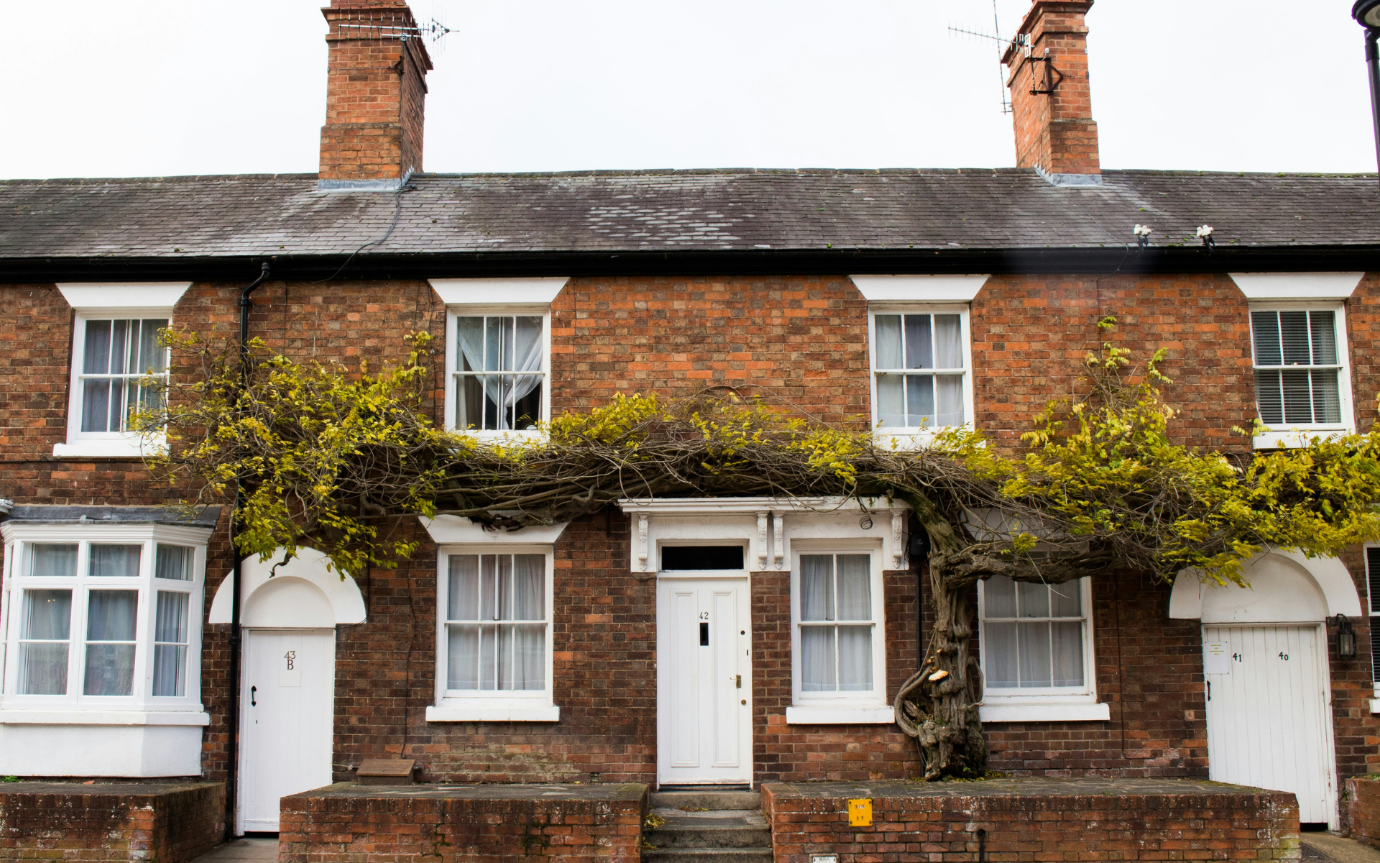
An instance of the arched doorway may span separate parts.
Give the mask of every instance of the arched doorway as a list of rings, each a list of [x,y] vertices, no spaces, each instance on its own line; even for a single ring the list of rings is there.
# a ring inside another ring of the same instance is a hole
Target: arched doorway
[[[332,783],[332,773],[335,625],[362,622],[366,616],[362,596],[353,579],[328,571],[325,556],[313,550],[305,550],[272,575],[272,562],[261,562],[256,558],[244,559],[241,621],[243,630],[238,791],[236,833],[278,832],[280,798]],[[228,576],[218,590],[210,615],[210,623],[229,623],[231,580]]]
[[[1244,569],[1250,588],[1201,584],[1193,573],[1183,572],[1175,582],[1169,616],[1201,620],[1202,630],[1210,778],[1217,781],[1293,792],[1298,799],[1301,822],[1338,826],[1338,801],[1325,618],[1337,613],[1360,615],[1359,598],[1347,569],[1337,559],[1308,559],[1297,553],[1270,551],[1256,556]]]

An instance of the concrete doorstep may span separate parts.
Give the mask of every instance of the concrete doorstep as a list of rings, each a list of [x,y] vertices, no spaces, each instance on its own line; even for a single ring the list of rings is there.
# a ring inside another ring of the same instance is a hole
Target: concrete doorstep
[[[195,859],[192,863],[275,863],[278,859],[278,838],[241,837],[218,847],[212,851]]]
[[[1310,833],[1302,833],[1301,842],[1303,849],[1302,859],[1320,861],[1330,860],[1336,863],[1380,863],[1380,851],[1356,840],[1333,833]]]

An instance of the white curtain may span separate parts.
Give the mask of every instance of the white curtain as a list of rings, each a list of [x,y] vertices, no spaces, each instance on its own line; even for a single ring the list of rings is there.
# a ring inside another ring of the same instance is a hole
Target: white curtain
[[[837,555],[837,595],[838,621],[870,621],[872,617],[870,586],[870,555]]]
[[[158,591],[156,607],[153,683],[152,695],[178,697],[185,695],[186,665],[188,626],[189,594],[167,591]]]
[[[67,676],[71,615],[71,590],[24,590],[24,610],[20,634],[19,671],[18,691],[22,694],[45,695],[65,695],[67,691]]]
[[[1019,618],[1046,618],[1050,616],[1049,589],[1047,585],[1038,583],[1018,582],[1017,587]]]
[[[956,314],[943,314],[934,316],[935,330],[935,367],[941,369],[958,369],[964,367],[961,342],[961,316]]]
[[[931,324],[931,315],[904,315],[906,369],[934,369]]]
[[[138,545],[93,544],[89,545],[89,575],[96,577],[138,577],[142,547]]]
[[[837,688],[835,652],[835,626],[811,626],[801,625],[801,678],[803,691],[833,691]]]
[[[835,621],[833,585],[832,555],[802,555],[800,559],[801,563],[800,586],[800,613],[802,621]]]
[[[838,626],[838,691],[867,691],[872,689],[872,626]]]
[[[1015,622],[987,622],[983,628],[980,648],[985,661],[986,685],[995,688],[1019,686],[1017,627]]]
[[[1082,629],[1082,622],[1053,622],[1051,635],[1053,672],[1053,686],[1083,686]]]
[[[1051,686],[1050,624],[1046,622],[1032,623],[1017,623],[1020,683],[1021,688]]]
[[[936,406],[935,427],[953,427],[962,425],[964,421],[963,380],[959,375],[937,375],[935,379],[936,383]]]
[[[83,693],[87,695],[108,696],[124,696],[132,693],[137,603],[138,592],[119,590],[91,590],[88,595],[87,636],[85,669]]]
[[[448,688],[460,690],[539,690],[545,687],[545,555],[453,555],[449,557],[448,621],[471,621],[464,624],[448,623]],[[544,621],[537,624],[516,624],[508,621]]]
[[[511,688],[517,690],[539,690],[544,688],[545,624],[517,625],[509,627],[513,635],[513,668]],[[513,556],[513,620],[545,620],[545,556],[537,554]]]
[[[194,549],[187,547],[159,544],[157,547],[155,563],[155,577],[162,579],[188,581],[193,580],[192,566]]]
[[[876,358],[877,368],[890,370],[904,368],[901,329],[901,317],[897,315],[876,315],[875,319],[876,339]]]
[[[924,427],[932,429],[935,427],[934,401],[934,377],[930,375],[911,375],[906,377],[908,410],[908,427]]]
[[[1049,587],[1051,598],[1051,617],[1081,617],[1080,579]]]
[[[36,577],[72,577],[76,575],[78,546],[74,544],[37,544],[30,546],[30,575]]]
[[[542,341],[542,318],[538,316],[496,317],[457,317],[459,371],[504,372],[509,373],[480,376],[486,400],[497,407],[496,431],[513,429],[516,419],[513,415],[515,404],[538,388],[543,380],[540,375],[510,373],[541,372],[544,351]],[[475,422],[475,417],[467,417],[468,422],[482,428],[489,428],[488,422]],[[464,400],[463,380],[457,397]]]

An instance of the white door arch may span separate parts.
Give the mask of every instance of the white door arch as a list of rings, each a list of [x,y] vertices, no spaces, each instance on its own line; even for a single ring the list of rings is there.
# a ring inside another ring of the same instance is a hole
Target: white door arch
[[[238,799],[235,833],[278,831],[281,797],[330,784],[332,775],[335,626],[365,621],[366,607],[354,579],[329,571],[324,554],[304,548],[294,559],[272,571],[281,554],[266,562],[254,557],[242,560],[241,624],[243,628]],[[234,575],[228,575],[217,590],[208,619],[212,623],[230,623]]]
[[[1178,574],[1170,601],[1170,618],[1201,620],[1202,626],[1210,779],[1293,792],[1298,800],[1301,821],[1338,827],[1339,818],[1325,618],[1339,613],[1354,617],[1361,614],[1359,595],[1347,568],[1336,558],[1308,558],[1299,553],[1273,550],[1258,554],[1245,565],[1243,574],[1250,587],[1204,583],[1193,570]]]

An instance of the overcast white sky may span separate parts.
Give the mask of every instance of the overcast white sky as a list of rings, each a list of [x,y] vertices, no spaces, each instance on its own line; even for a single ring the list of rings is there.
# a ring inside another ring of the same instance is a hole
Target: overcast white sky
[[[426,170],[460,172],[672,167],[982,167],[1014,164],[1010,118],[1001,113],[995,44],[952,36],[949,24],[992,31],[992,0],[416,0],[414,11],[435,14],[454,30],[436,53],[427,105]],[[3,0],[0,11],[0,177],[134,176],[258,172],[315,172],[324,102],[326,53],[320,0],[50,0],[40,3]],[[1349,19],[1350,0],[1100,0],[1089,15],[1093,99],[1104,167],[1370,172],[1376,164],[1360,28]],[[998,0],[1003,35],[1011,36],[1030,0]]]

